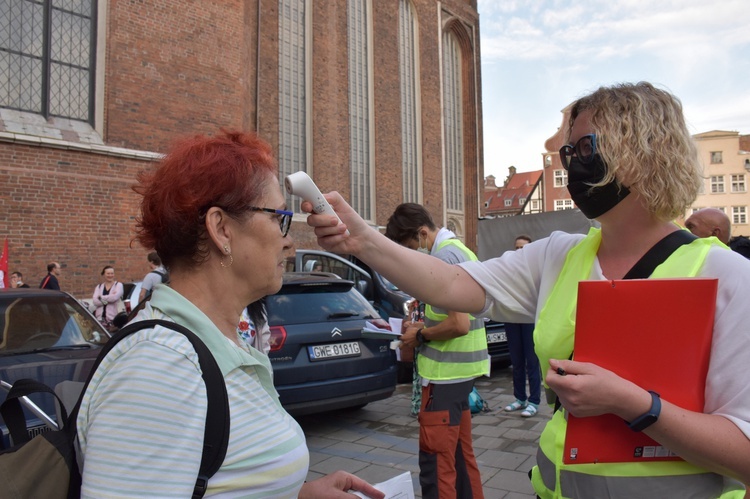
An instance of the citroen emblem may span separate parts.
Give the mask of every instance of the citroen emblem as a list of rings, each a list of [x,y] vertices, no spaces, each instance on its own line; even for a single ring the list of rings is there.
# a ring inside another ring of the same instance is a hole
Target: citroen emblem
[[[342,333],[340,329],[338,328],[334,328],[331,332],[331,336],[334,337],[338,336],[342,336]]]

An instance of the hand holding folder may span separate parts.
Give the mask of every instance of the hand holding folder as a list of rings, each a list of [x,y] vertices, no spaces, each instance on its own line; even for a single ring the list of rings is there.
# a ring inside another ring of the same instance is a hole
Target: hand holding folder
[[[717,279],[645,279],[647,280],[583,281],[579,283],[575,341],[573,359],[596,364],[644,388],[659,393],[663,399],[686,409],[701,412],[704,406],[704,392],[711,347],[717,287]],[[611,414],[578,419],[569,413],[563,459],[564,464],[674,460],[679,458],[644,434],[631,431],[621,419]]]

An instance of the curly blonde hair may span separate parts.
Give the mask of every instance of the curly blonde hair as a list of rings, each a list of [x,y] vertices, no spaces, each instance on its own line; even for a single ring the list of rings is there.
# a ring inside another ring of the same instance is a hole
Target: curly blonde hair
[[[682,215],[695,199],[702,183],[702,169],[694,142],[686,126],[680,101],[673,95],[646,82],[641,82],[634,84],[621,84],[600,88],[591,94],[576,101],[572,106],[567,136],[577,116],[586,111],[591,113],[590,120],[593,131],[597,136],[597,148],[608,168],[604,179],[597,186],[606,184],[614,180],[640,194],[649,210],[660,220],[670,221]]]

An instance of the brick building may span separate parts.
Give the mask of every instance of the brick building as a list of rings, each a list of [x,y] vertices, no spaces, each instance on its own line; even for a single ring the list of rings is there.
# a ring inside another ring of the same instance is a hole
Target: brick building
[[[527,214],[542,213],[544,199],[542,187],[542,170],[518,173],[512,165],[509,169],[509,174],[502,186],[497,186],[495,177],[491,175],[485,178],[484,197],[485,217],[489,218],[496,217],[503,217]]]
[[[476,0],[176,0],[172,2],[128,2],[121,0],[84,0],[73,2],[21,0],[0,5],[0,18],[9,18],[11,30],[0,37],[0,236],[9,238],[10,271],[20,270],[32,285],[42,279],[48,261],[59,261],[63,268],[60,286],[80,297],[90,295],[104,265],[114,265],[120,281],[140,280],[147,270],[145,250],[132,241],[139,200],[130,188],[138,172],[152,167],[174,138],[195,133],[213,134],[219,127],[257,130],[276,150],[280,176],[306,169],[323,191],[338,189],[373,226],[383,226],[396,205],[407,200],[423,203],[437,219],[475,248],[483,177],[479,29]],[[297,247],[315,247],[313,235],[299,214],[291,231]],[[290,199],[288,204],[298,211],[299,203]]]

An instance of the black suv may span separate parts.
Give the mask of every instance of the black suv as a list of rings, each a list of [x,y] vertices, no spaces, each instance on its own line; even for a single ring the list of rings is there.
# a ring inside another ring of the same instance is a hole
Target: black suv
[[[282,289],[265,299],[271,331],[271,348],[269,355],[273,368],[275,385],[282,404],[291,415],[300,415],[336,409],[362,406],[370,402],[387,398],[394,392],[396,385],[396,357],[387,340],[361,338],[366,321],[376,322],[382,327],[386,324],[371,305],[355,287],[353,282],[329,273],[284,273]]]

